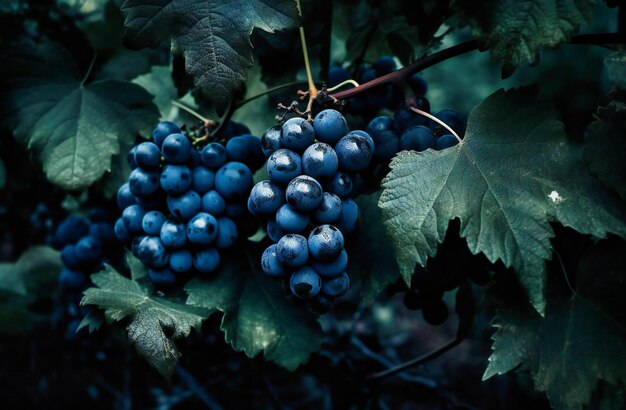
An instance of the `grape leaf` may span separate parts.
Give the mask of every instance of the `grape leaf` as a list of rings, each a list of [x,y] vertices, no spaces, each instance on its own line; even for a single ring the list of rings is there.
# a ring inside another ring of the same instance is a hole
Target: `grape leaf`
[[[598,0],[533,0],[529,1],[507,0],[491,0],[478,2],[471,0],[453,0],[453,8],[457,13],[459,21],[469,26],[473,36],[477,37],[481,43],[482,48],[491,50],[491,54],[506,64],[517,65],[535,60],[536,52],[542,47],[552,47],[568,40],[577,32],[579,28],[590,23],[592,10]]]
[[[154,47],[171,38],[174,53],[181,54],[185,57],[186,70],[194,77],[195,85],[199,88],[221,109],[225,108],[233,94],[240,89],[246,77],[246,70],[253,65],[252,51],[249,37],[255,27],[270,32],[298,26],[298,20],[295,1],[286,0],[126,0],[122,7],[125,18],[125,42],[132,48]]]
[[[379,203],[389,233],[394,243],[403,277],[407,278],[416,263],[424,265],[428,256],[435,255],[437,244],[443,240],[450,219],[459,218],[461,222],[461,236],[465,238],[472,253],[483,252],[490,261],[502,260],[507,267],[513,267],[528,293],[533,305],[542,314],[544,309],[545,260],[551,257],[553,230],[549,222],[559,222],[580,232],[600,238],[610,232],[626,236],[623,208],[597,186],[580,159],[580,149],[568,140],[554,110],[545,104],[536,102],[533,90],[527,89],[495,92],[470,113],[464,144],[440,151],[400,152],[391,163],[392,170],[383,181],[383,192]]]
[[[0,291],[6,291],[21,295],[26,295],[29,284],[43,281],[52,276],[56,276],[61,268],[61,262],[59,254],[51,248],[46,246],[36,246],[25,251],[15,263],[0,263]]]
[[[0,189],[4,188],[4,187],[6,183],[6,170],[3,162],[0,158]]]
[[[605,58],[604,62],[607,69],[607,72],[610,80],[616,84],[620,89],[626,90],[626,53],[623,51],[619,51],[611,54]]]
[[[94,311],[90,311],[84,316],[76,330],[77,334],[82,328],[87,328],[89,333],[92,333],[96,331],[102,326],[103,320],[101,316],[96,314]]]
[[[371,195],[361,195],[356,201],[359,206],[360,216],[360,224],[358,234],[346,242],[349,257],[348,272],[352,278],[360,278],[363,303],[369,305],[373,303],[375,298],[390,284],[395,282],[400,276],[398,264],[394,255],[393,246],[382,223],[381,212],[377,205],[380,194],[376,193]]]
[[[624,121],[626,117],[626,104],[618,101],[613,101],[605,108],[600,110],[597,120],[590,124],[585,132],[585,144],[583,152],[584,158],[589,164],[591,172],[608,188],[619,194],[622,199],[626,200],[626,165],[626,129]]]
[[[128,82],[108,80],[84,84],[78,74],[73,60],[66,50],[56,43],[46,41],[41,43],[23,42],[8,49],[3,62],[4,80],[8,92],[6,117],[17,139],[38,153],[50,181],[66,189],[75,190],[87,188],[111,168],[111,156],[119,152],[120,140],[133,140],[138,133],[149,133],[158,116],[158,111],[151,101],[152,97],[140,87]]]
[[[567,295],[551,300],[547,307],[544,320],[529,305],[499,306],[494,326],[498,329],[494,336],[493,352],[483,378],[487,379],[496,374],[503,374],[521,365],[531,372],[537,389],[546,392],[553,407],[561,409],[579,409],[589,401],[600,381],[623,388],[626,384],[626,329],[624,325],[624,287],[623,274],[626,270],[626,250],[623,245],[600,243],[585,254],[580,262],[576,290],[573,296]],[[505,299],[510,299],[510,291]]]
[[[320,349],[323,337],[320,325],[302,307],[288,301],[281,290],[281,286],[264,275],[260,269],[260,252],[251,252],[255,261],[249,261],[242,257],[222,262],[223,268],[215,278],[205,281],[194,279],[185,288],[188,294],[187,304],[208,309],[212,313],[219,311],[224,313],[221,325],[226,340],[236,351],[244,351],[250,358],[263,352],[266,359],[274,362],[290,370],[294,370],[309,359],[310,354]]]
[[[174,344],[173,339],[189,336],[192,328],[199,330],[202,322],[207,317],[206,310],[152,295],[147,288],[136,282],[121,275],[108,265],[105,265],[105,270],[90,276],[96,286],[86,290],[80,305],[95,305],[104,311],[105,317],[108,322],[117,321],[130,317],[130,322],[127,327],[129,340],[133,343],[140,354],[165,377],[169,377],[172,373],[178,360],[181,355]]]

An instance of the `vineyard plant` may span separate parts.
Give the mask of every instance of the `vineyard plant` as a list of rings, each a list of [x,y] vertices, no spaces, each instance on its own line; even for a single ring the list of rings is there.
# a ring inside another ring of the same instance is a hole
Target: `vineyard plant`
[[[626,410],[626,2],[615,0],[0,0],[0,395],[3,409],[559,409]]]

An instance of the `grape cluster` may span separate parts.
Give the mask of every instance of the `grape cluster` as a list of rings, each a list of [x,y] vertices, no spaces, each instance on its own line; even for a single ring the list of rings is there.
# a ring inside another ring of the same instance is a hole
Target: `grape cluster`
[[[312,125],[304,119],[297,117],[289,119],[283,125],[269,128],[261,139],[264,154],[268,157],[266,167],[269,179],[259,182],[253,187],[248,200],[248,209],[265,223],[268,235],[273,244],[266,249],[262,256],[262,268],[269,277],[286,280],[290,293],[299,299],[310,301],[310,306],[321,312],[329,308],[333,299],[340,297],[348,291],[350,280],[345,270],[348,262],[348,256],[344,248],[344,235],[353,232],[357,226],[359,210],[354,198],[359,195],[358,174],[367,168],[374,153],[373,139],[365,132],[360,130],[350,131],[343,115],[336,110],[328,109],[316,114]]]
[[[255,233],[258,227],[246,208],[246,199],[253,184],[253,171],[262,166],[265,160],[258,137],[248,134],[231,137],[225,145],[216,141],[208,144],[200,151],[193,147],[189,135],[185,135],[175,123],[163,121],[154,129],[152,141],[139,144],[129,152],[129,164],[133,170],[127,183],[120,187],[117,197],[118,205],[123,211],[115,226],[115,233],[119,239],[130,245],[131,250],[149,269],[149,276],[155,284],[169,284],[175,282],[178,276],[186,274],[206,274],[215,270],[220,262],[220,250],[232,247],[240,236]],[[225,133],[235,133],[248,130],[239,126],[231,126]]]

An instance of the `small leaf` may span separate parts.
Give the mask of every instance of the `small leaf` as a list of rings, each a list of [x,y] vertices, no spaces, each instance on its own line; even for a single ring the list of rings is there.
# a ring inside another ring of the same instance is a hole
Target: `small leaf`
[[[41,282],[53,275],[56,277],[61,268],[61,261],[58,253],[51,248],[44,246],[36,246],[29,249],[21,255],[17,262],[13,263],[0,263],[0,290],[2,290],[22,295],[27,293],[28,284],[32,282]]]
[[[461,219],[461,236],[465,238],[472,253],[483,252],[490,261],[502,260],[507,267],[513,267],[529,295],[534,307],[543,315],[545,304],[545,260],[551,258],[552,246],[549,239],[555,235],[549,222],[559,222],[580,232],[601,238],[610,233],[626,236],[625,216],[621,206],[597,186],[580,159],[580,148],[568,141],[562,124],[549,106],[535,101],[534,93],[527,89],[507,91],[497,91],[471,112],[464,143],[441,151],[400,152],[391,163],[392,169],[383,182],[384,191],[379,202],[388,232],[394,243],[402,275],[406,277],[413,271],[415,263],[425,265],[427,258],[435,254],[437,245],[443,240],[450,219]]]
[[[151,0],[126,0],[122,7],[125,18],[125,41],[132,48],[156,47],[161,43],[171,39],[174,53],[185,56],[186,69],[194,78],[195,83],[219,108],[224,109],[235,92],[239,90],[246,78],[246,71],[253,63],[249,37],[255,27],[269,32],[297,26],[298,17],[294,1],[288,0]]]
[[[481,42],[482,49],[491,49],[491,53],[504,63],[515,65],[534,61],[536,52],[543,47],[553,47],[568,40],[582,27],[590,23],[592,11],[598,2],[594,0],[534,0],[528,1],[506,0],[490,0],[478,2],[470,0],[454,0],[453,7],[460,21],[469,26],[473,36],[478,37]]]
[[[173,343],[174,339],[188,336],[192,328],[199,330],[201,323],[207,316],[206,310],[152,295],[140,284],[117,273],[112,267],[106,265],[104,270],[91,276],[92,280],[96,286],[85,290],[81,305],[95,305],[104,311],[105,317],[109,322],[116,321],[129,317],[130,323],[127,328],[130,341],[134,344],[141,355],[165,377],[169,377],[173,371],[180,354]]]
[[[95,311],[90,311],[81,321],[79,325],[76,330],[77,334],[82,328],[87,328],[89,333],[93,333],[99,329],[103,323],[102,317],[94,312]]]
[[[238,351],[243,351],[250,357],[254,357],[263,351],[265,358],[293,371],[309,359],[310,354],[319,350],[323,339],[323,335],[319,323],[301,307],[290,302],[286,299],[279,284],[266,277],[260,270],[260,252],[255,252],[250,262],[242,258],[229,260],[215,278],[205,281],[194,279],[185,288],[189,295],[187,303],[208,309],[212,313],[219,311],[224,312],[221,328],[225,333],[225,339]]]
[[[121,140],[134,140],[138,133],[148,134],[158,118],[158,112],[151,101],[152,97],[140,87],[131,83],[111,80],[99,81],[86,85],[82,83],[74,62],[66,50],[56,43],[44,42],[38,44],[24,41],[12,47],[6,52],[2,70],[5,74],[3,79],[8,90],[8,97],[5,102],[9,112],[6,117],[17,139],[39,154],[46,173],[50,181],[68,190],[84,189],[100,178],[105,172],[111,169],[111,156],[119,152]]]
[[[605,65],[607,69],[608,75],[610,80],[617,85],[620,89],[626,90],[626,53],[623,51],[619,51],[611,54],[605,58]]]

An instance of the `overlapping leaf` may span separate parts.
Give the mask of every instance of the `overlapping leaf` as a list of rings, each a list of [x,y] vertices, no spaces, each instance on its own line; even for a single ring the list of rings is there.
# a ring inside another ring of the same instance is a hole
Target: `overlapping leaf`
[[[298,18],[295,2],[290,0],[126,0],[122,7],[125,17],[125,40],[128,45],[134,48],[155,47],[164,41],[172,41],[174,52],[185,56],[186,69],[194,78],[196,85],[219,107],[224,108],[233,94],[240,89],[246,77],[246,70],[252,66],[252,55],[249,37],[253,29],[257,28],[270,32],[296,26]]]
[[[263,352],[264,357],[290,370],[294,370],[308,359],[311,354],[319,350],[323,337],[321,327],[317,321],[300,307],[286,300],[279,283],[270,280],[260,270],[260,253],[255,253],[256,260],[249,261],[244,258],[229,260],[216,278],[206,281],[194,280],[185,287],[189,295],[187,303],[208,309],[213,313],[219,311],[224,313],[221,326],[227,340],[235,350],[243,351],[251,358]]]
[[[58,252],[46,246],[35,246],[23,253],[15,263],[0,263],[0,291],[7,291],[22,295],[26,294],[29,283],[35,283],[44,281],[52,276],[56,276],[61,267],[61,261]]]
[[[626,384],[626,329],[624,325],[624,285],[623,274],[626,270],[625,250],[623,246],[600,244],[582,259],[579,269],[576,294],[552,300],[547,308],[544,320],[527,304],[501,305],[498,309],[495,325],[498,329],[494,336],[493,352],[484,375],[484,379],[510,371],[519,366],[531,372],[537,389],[546,392],[553,407],[559,409],[579,409],[588,403],[600,381],[622,390]],[[509,291],[505,300],[509,300],[511,296]]]
[[[579,28],[590,23],[593,6],[598,4],[598,0],[532,0],[528,1],[510,0],[491,0],[478,2],[471,0],[454,0],[453,7],[458,14],[460,20],[469,26],[473,35],[479,38],[484,48],[489,48],[494,56],[508,64],[517,65],[535,60],[535,54],[541,47],[554,46],[568,40],[577,32]]]
[[[15,137],[39,154],[48,178],[54,183],[66,189],[76,190],[88,187],[111,168],[111,156],[119,152],[120,140],[131,141],[140,133],[148,133],[158,118],[158,111],[151,101],[152,97],[139,86],[124,81],[99,81],[85,85],[79,76],[73,60],[66,50],[56,43],[44,42],[37,44],[30,42],[21,42],[5,52],[2,69],[4,85],[8,91],[6,120],[13,130]]]
[[[173,371],[180,355],[172,339],[188,336],[192,328],[199,330],[201,323],[207,316],[206,310],[152,295],[147,288],[136,282],[121,275],[107,264],[104,270],[91,276],[92,280],[96,286],[85,290],[81,305],[95,305],[104,311],[106,321],[118,321],[128,317],[130,322],[127,328],[129,339],[136,347],[139,353],[164,376],[169,377]]]
[[[442,151],[402,152],[391,162],[392,170],[383,182],[384,191],[379,202],[388,232],[393,240],[401,271],[405,279],[413,270],[415,263],[425,265],[427,257],[435,254],[437,245],[443,240],[450,219],[459,218],[461,222],[461,233],[473,253],[483,252],[491,261],[502,260],[506,266],[512,266],[528,292],[534,307],[542,314],[544,309],[545,260],[551,257],[552,248],[550,239],[554,234],[549,222],[559,222],[578,231],[600,238],[610,232],[626,236],[626,227],[623,208],[598,187],[581,160],[579,147],[568,141],[561,122],[557,120],[556,112],[547,105],[535,101],[534,93],[527,89],[507,91],[497,91],[471,112],[464,143]]]

